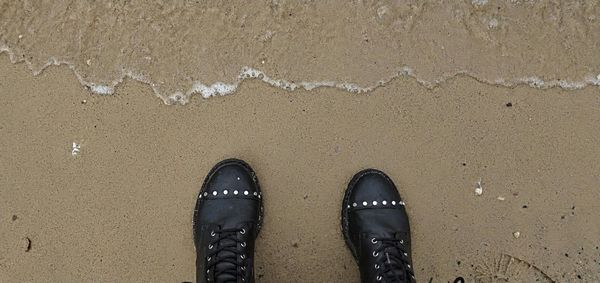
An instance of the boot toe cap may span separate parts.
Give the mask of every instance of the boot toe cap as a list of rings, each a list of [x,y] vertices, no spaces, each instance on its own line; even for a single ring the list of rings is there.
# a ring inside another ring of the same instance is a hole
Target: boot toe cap
[[[367,169],[356,174],[353,183],[353,188],[349,199],[351,203],[356,203],[361,206],[366,202],[366,206],[391,205],[392,202],[397,203],[401,201],[401,198],[392,180],[384,173],[375,169]]]

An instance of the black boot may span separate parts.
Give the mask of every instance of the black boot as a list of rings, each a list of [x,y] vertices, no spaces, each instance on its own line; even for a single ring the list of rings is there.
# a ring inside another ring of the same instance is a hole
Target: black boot
[[[410,233],[408,217],[402,200],[392,180],[383,172],[373,169],[369,169],[360,172],[355,175],[349,184],[344,197],[342,211],[342,228],[345,240],[359,266],[362,282],[415,282],[414,272],[412,267]]]
[[[197,282],[254,282],[253,266],[254,250],[254,243],[260,229],[262,218],[262,196],[256,175],[248,164],[243,161],[235,159],[228,159],[216,164],[206,178],[197,199],[193,220],[194,238],[197,256],[196,261]]]

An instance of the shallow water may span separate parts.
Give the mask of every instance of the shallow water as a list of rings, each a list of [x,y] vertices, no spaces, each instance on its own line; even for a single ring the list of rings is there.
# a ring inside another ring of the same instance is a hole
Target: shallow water
[[[12,62],[25,62],[35,75],[52,65],[68,65],[83,85],[98,94],[112,94],[125,77],[149,84],[155,94],[168,104],[186,103],[194,93],[207,97],[233,93],[244,79],[259,79],[273,86],[291,90],[333,87],[352,92],[369,92],[401,76],[410,76],[429,89],[457,76],[470,76],[483,83],[503,86],[528,85],[541,88],[557,87],[575,89],[600,86],[600,5],[598,1],[375,1],[353,1],[349,3],[333,1],[232,1],[225,3],[214,1],[197,2],[193,1],[16,1],[0,0],[0,52],[9,54]]]

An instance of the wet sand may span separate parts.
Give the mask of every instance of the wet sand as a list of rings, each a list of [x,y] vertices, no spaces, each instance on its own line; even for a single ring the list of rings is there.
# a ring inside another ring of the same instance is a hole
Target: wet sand
[[[187,106],[168,106],[154,96],[149,86],[128,80],[111,96],[93,95],[81,86],[67,67],[52,67],[34,78],[24,64],[11,64],[4,54],[0,58],[0,240],[0,282],[176,282],[194,280],[194,250],[190,225],[196,194],[207,171],[218,161],[231,156],[245,159],[256,169],[265,197],[265,222],[257,243],[256,272],[257,282],[358,282],[357,267],[344,244],[340,230],[340,204],[347,181],[360,169],[374,167],[384,170],[394,179],[407,203],[414,239],[414,264],[419,282],[448,282],[458,276],[489,283],[488,276],[503,273],[514,282],[545,282],[600,281],[599,175],[600,169],[600,98],[597,86],[573,91],[556,88],[543,90],[522,86],[511,88],[482,83],[461,75],[429,90],[410,78],[400,78],[369,94],[353,94],[332,89],[288,92],[257,81],[244,81],[236,94],[207,100],[195,97]],[[73,141],[82,145],[76,158],[70,154]],[[478,180],[482,180],[483,194],[477,197],[474,192]]]
[[[567,89],[577,89],[589,86],[600,86],[600,56],[596,53],[600,46],[600,1],[524,1],[520,0],[410,1],[377,0],[369,1],[285,1],[281,0],[231,1],[149,1],[145,0],[115,1],[20,1],[0,0],[0,50],[9,52],[13,61],[26,62],[35,74],[49,65],[61,64],[69,66],[78,77],[79,81],[98,94],[113,93],[125,77],[151,85],[153,93],[169,104],[185,104],[192,95],[210,96],[235,92],[240,81],[251,77],[264,79],[266,83],[285,89],[332,87],[355,92],[368,92],[399,77],[412,77],[428,88],[465,74],[484,83],[502,86],[529,85],[536,88],[561,87]]]

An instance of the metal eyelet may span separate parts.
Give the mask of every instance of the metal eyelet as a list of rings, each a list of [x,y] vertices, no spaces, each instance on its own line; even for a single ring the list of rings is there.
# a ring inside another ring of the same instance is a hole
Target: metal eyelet
[[[240,245],[242,246],[240,247],[246,247],[246,243],[244,242],[243,241]]]
[[[207,257],[207,261],[210,262],[212,258],[211,257]]]
[[[376,278],[377,281],[381,281],[382,280],[382,276],[378,275]]]
[[[243,255],[240,255],[240,257],[241,259],[245,259],[245,255],[241,254]]]
[[[208,248],[209,250],[213,248],[214,246],[211,244],[209,244]]]
[[[246,267],[243,266],[239,269],[243,270],[246,270]]]
[[[211,237],[213,237],[217,234],[213,231],[211,231],[211,235],[210,233]]]
[[[378,240],[377,242],[376,238],[372,238],[371,241],[373,244],[377,244]]]
[[[403,256],[408,256],[408,254],[406,253],[402,253],[405,255]]]
[[[404,244],[404,241],[402,240],[400,240],[400,244]]]
[[[372,255],[374,256],[372,257],[376,257],[380,254],[377,252],[373,251]]]
[[[373,265],[375,266],[375,269],[379,269],[381,267],[377,264]]]
[[[240,234],[245,234],[246,233],[245,229],[242,228],[240,232]]]

